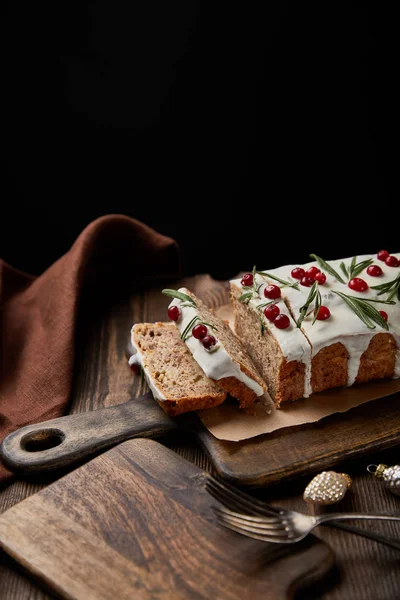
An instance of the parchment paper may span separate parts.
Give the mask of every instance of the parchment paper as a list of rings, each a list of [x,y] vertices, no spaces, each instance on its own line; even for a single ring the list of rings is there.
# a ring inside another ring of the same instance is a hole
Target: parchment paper
[[[394,380],[380,380],[347,388],[335,389],[312,395],[310,398],[283,403],[280,409],[276,409],[268,393],[247,410],[239,410],[237,405],[228,401],[217,407],[201,411],[198,413],[205,427],[218,439],[230,441],[238,441],[273,432],[278,429],[314,422],[335,413],[341,413],[362,404],[400,391],[400,379]],[[231,306],[227,305],[215,311],[232,325],[232,313]]]

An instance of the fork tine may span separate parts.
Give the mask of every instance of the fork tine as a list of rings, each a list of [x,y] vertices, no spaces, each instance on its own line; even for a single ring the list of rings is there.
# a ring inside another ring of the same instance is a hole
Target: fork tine
[[[218,516],[222,519],[236,526],[244,531],[250,531],[255,533],[271,535],[278,536],[282,536],[289,537],[289,532],[282,523],[253,523],[244,521],[234,515],[214,509]]]
[[[271,528],[287,528],[287,523],[283,522],[283,520],[277,517],[275,518],[257,517],[246,515],[242,513],[235,512],[225,508],[214,507],[215,511],[239,522],[239,521],[244,525],[260,526],[264,525],[271,526]]]
[[[251,512],[256,515],[259,514],[255,511],[252,511],[246,507],[238,506],[236,502],[232,500],[230,496],[227,496],[217,488],[207,488],[208,490],[215,499],[228,509],[236,513],[238,510],[245,511],[247,515]],[[280,519],[277,515],[273,514],[269,516],[262,516],[267,521],[275,522]]]
[[[249,514],[258,515],[262,514],[268,516],[276,516],[280,515],[284,512],[264,504],[241,491],[226,483],[221,481],[213,476],[209,476],[206,483],[206,487],[209,492],[221,502],[231,509],[244,511]],[[218,492],[218,498],[216,495]]]
[[[219,524],[244,536],[264,542],[277,543],[277,544],[281,543],[290,543],[290,541],[286,536],[285,538],[268,536],[264,534],[259,534],[243,530],[242,528],[230,523],[226,521],[222,518],[218,518]]]

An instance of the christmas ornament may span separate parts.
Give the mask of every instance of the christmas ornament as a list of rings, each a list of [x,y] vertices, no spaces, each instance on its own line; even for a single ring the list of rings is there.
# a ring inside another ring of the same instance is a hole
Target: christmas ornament
[[[400,465],[388,466],[384,464],[376,465],[372,464],[367,467],[368,472],[372,474],[379,479],[383,479],[384,486],[388,489],[395,494],[400,496]]]
[[[314,504],[325,504],[323,505],[333,504],[342,500],[347,490],[351,485],[351,479],[347,474],[334,472],[335,471],[324,471],[313,478],[304,491],[303,498],[306,502]]]

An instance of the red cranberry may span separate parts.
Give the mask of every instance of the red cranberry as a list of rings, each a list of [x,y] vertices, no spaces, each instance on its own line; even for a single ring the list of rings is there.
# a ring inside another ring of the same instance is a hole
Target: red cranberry
[[[297,267],[291,271],[291,276],[296,279],[300,281],[305,274],[305,270],[303,268]]]
[[[321,272],[317,273],[316,273],[314,277],[317,282],[321,285],[323,285],[326,281],[326,277],[325,273]]]
[[[349,288],[355,291],[362,292],[368,290],[368,284],[362,279],[357,277],[352,279],[351,279],[348,284]]]
[[[252,273],[248,273],[244,275],[243,276],[241,282],[242,286],[251,287],[253,284],[253,275]]]
[[[193,327],[192,332],[194,338],[199,339],[203,339],[207,334],[207,327],[202,324],[198,324]]]
[[[202,340],[202,342],[203,346],[207,349],[209,349],[216,344],[216,340],[217,341],[215,337],[211,335],[206,335]]]
[[[134,372],[138,374],[140,371],[140,365],[136,363],[134,363],[130,365],[130,369]]]
[[[280,313],[280,311],[279,307],[275,304],[271,304],[264,309],[264,314],[265,316],[268,320],[273,322]]]
[[[169,319],[173,321],[177,321],[180,318],[181,312],[178,306],[174,305],[168,308],[168,315]]]
[[[370,265],[367,269],[367,274],[373,277],[377,277],[381,276],[383,272],[380,266],[376,265]]]
[[[306,274],[311,276],[314,277],[315,280],[317,278],[315,277],[317,273],[320,273],[320,269],[314,266],[311,266],[306,272]]]
[[[277,315],[274,321],[274,325],[278,328],[281,329],[285,329],[289,327],[290,325],[290,321],[288,316],[284,314],[281,314]]]
[[[387,257],[388,259],[389,253],[387,250],[382,250],[378,252],[377,257],[379,260],[384,261],[385,261]]]
[[[326,320],[330,318],[331,314],[329,308],[323,305],[322,304],[319,308],[318,314],[317,316],[317,320]]]
[[[281,297],[281,292],[280,288],[276,285],[272,284],[267,286],[264,289],[264,296],[269,299],[276,299],[280,297]]]
[[[385,259],[385,263],[387,266],[394,267],[398,267],[400,263],[398,259],[394,256],[390,255]]]
[[[314,277],[310,275],[306,275],[301,279],[300,284],[306,287],[312,287],[315,281]]]
[[[388,314],[384,311],[379,311],[380,315],[382,316],[385,321],[388,321]]]

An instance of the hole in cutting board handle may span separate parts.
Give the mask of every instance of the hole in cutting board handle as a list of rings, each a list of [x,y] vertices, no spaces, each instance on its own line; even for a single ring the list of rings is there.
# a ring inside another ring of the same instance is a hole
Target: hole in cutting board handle
[[[26,434],[21,440],[21,445],[22,449],[28,452],[38,452],[47,450],[58,446],[65,440],[65,433],[58,429],[44,429]]]

